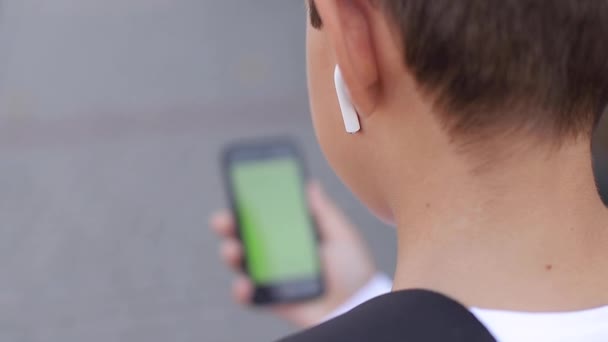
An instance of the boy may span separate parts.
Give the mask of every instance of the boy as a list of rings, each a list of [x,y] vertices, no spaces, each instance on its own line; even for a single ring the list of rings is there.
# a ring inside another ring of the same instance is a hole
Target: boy
[[[312,115],[319,142],[330,164],[349,188],[380,218],[398,226],[398,261],[391,294],[286,341],[400,341],[406,339],[416,317],[399,317],[395,312],[414,312],[406,299],[414,293],[412,289],[424,289],[461,303],[500,341],[608,341],[608,214],[597,193],[592,170],[590,137],[608,101],[608,0],[320,0],[309,2],[311,19],[308,28],[308,76]],[[347,299],[334,294],[354,294],[356,290],[337,291],[334,276],[330,276],[330,299],[300,307],[278,309],[303,323],[312,323]],[[339,65],[350,99],[359,116],[361,130],[353,135],[345,133],[332,75]],[[311,203],[317,216],[334,217],[334,227],[345,224],[318,189],[311,190]],[[373,276],[373,267],[365,261],[361,273],[346,284],[364,285]],[[238,245],[232,239],[224,254],[233,261],[239,258]],[[214,225],[227,235],[231,226],[229,218],[219,216]],[[241,296],[247,296],[247,281],[240,281],[237,290]],[[353,250],[363,250],[356,236],[351,240]],[[479,326],[480,341],[489,339]]]

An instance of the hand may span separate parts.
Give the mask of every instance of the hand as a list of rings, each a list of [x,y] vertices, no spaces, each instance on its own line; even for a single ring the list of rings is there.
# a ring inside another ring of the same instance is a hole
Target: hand
[[[321,237],[320,256],[325,274],[326,288],[324,296],[313,301],[275,306],[271,310],[280,317],[289,321],[303,328],[315,325],[345,302],[367,283],[371,280],[377,270],[365,243],[355,228],[344,215],[328,197],[318,183],[312,183],[308,190],[309,203],[312,213],[316,220]],[[250,304],[254,287],[251,281],[247,276],[242,274],[241,264],[243,256],[243,250],[240,242],[236,237],[236,230],[233,216],[228,212],[221,212],[214,215],[211,221],[212,228],[222,239],[220,253],[223,261],[234,270],[241,274],[233,284],[233,295],[236,301],[244,305]]]

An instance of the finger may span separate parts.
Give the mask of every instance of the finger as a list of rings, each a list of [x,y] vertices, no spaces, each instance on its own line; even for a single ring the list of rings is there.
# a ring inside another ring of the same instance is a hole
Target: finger
[[[214,214],[211,219],[210,222],[211,227],[214,232],[221,237],[232,237],[236,235],[236,227],[233,215],[227,210],[223,210]]]
[[[353,227],[344,214],[337,206],[327,195],[319,182],[314,181],[309,185],[309,203],[312,213],[315,218],[319,228],[321,236],[325,239],[342,239],[347,238],[353,234]]]
[[[223,262],[230,266],[233,270],[240,271],[242,267],[242,261],[243,255],[242,246],[238,240],[234,239],[228,239],[221,244],[220,251],[220,255]]]
[[[242,305],[249,305],[252,300],[254,289],[253,282],[252,284],[251,280],[244,275],[240,275],[235,281],[233,285],[233,297],[236,302]]]

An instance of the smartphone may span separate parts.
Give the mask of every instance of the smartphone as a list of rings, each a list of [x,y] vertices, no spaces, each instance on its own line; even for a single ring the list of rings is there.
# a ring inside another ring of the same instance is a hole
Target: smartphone
[[[318,250],[318,231],[307,204],[306,185],[306,174],[302,157],[295,144],[288,139],[278,139],[272,141],[240,143],[229,146],[223,153],[223,164],[225,180],[232,209],[236,220],[238,235],[242,243],[244,251],[243,268],[255,284],[253,303],[259,305],[284,303],[308,300],[321,296],[324,290],[321,265]]]

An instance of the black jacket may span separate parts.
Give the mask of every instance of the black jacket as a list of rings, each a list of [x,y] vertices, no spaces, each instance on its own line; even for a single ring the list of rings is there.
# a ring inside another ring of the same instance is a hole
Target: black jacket
[[[453,341],[472,342],[496,341],[488,331],[469,310],[459,303],[443,295],[423,290],[406,290],[381,296],[366,303],[341,316],[309,330],[281,340],[283,342],[405,342],[413,341],[430,342],[449,342]]]

